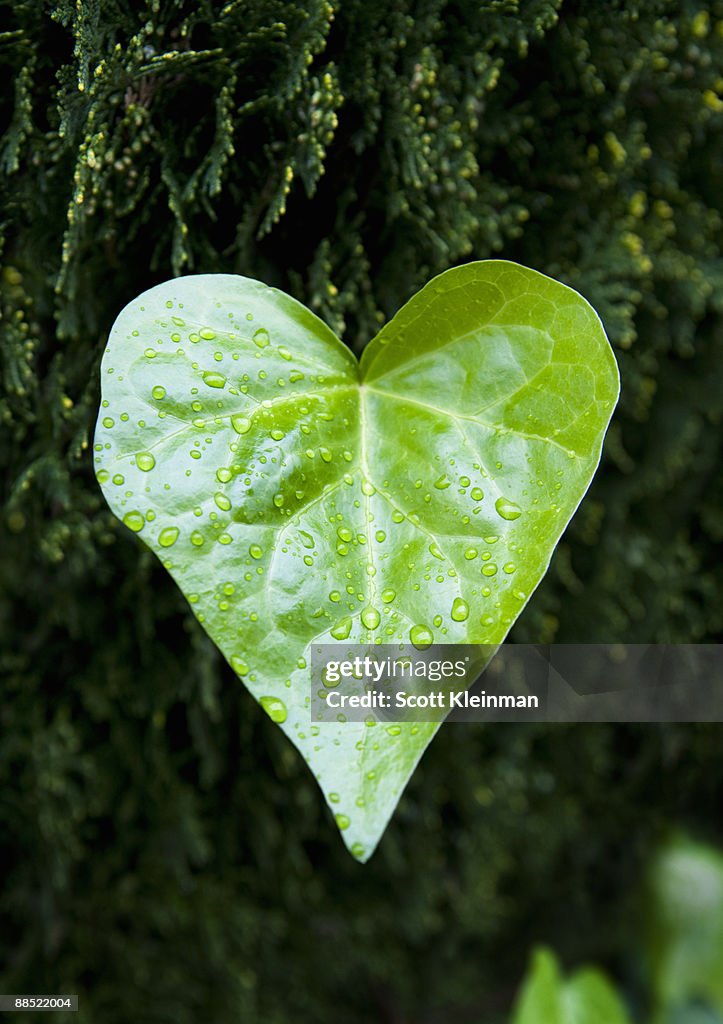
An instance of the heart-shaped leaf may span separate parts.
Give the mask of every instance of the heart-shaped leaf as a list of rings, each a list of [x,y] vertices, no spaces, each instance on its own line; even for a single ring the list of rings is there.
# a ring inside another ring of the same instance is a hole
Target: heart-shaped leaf
[[[127,305],[114,325],[102,363],[102,401],[95,441],[96,474],[113,512],[154,551],[182,589],[197,617],[254,697],[300,750],[317,778],[352,854],[363,861],[370,855],[437,724],[409,723],[388,730],[359,723],[310,723],[308,654],[312,643],[413,641],[421,630],[439,643],[500,644],[547,568],[553,549],[591,481],[618,392],[618,370],[598,316],[576,292],[536,272],[502,261],[485,261],[450,270],[432,281],[396,314],[357,360],[322,321],[291,297],[256,281],[230,275],[195,275],[158,285]]]

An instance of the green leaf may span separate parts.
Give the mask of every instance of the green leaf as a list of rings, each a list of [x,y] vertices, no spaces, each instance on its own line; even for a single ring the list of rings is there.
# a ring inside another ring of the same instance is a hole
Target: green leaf
[[[563,979],[556,959],[552,953],[544,948],[535,951],[529,973],[524,982],[512,1019],[512,1024],[629,1024],[629,1017],[622,1003],[611,984],[600,971],[590,968],[584,968],[573,974],[569,980]]]
[[[649,953],[657,1021],[667,1021],[671,1010],[683,1007],[691,1000],[704,1000],[713,1008],[723,1014],[723,856],[713,848],[684,839],[677,839],[665,846],[653,864],[650,879]]]
[[[256,281],[228,275],[202,275],[176,279],[149,290],[124,308],[113,328],[102,364],[102,402],[94,447],[97,475],[113,512],[155,552],[184,592],[194,612],[246,686],[307,759],[354,857],[369,857],[437,724],[408,723],[389,731],[356,723],[310,724],[308,663],[310,643],[408,641],[415,625],[433,631],[435,642],[500,644],[542,577],[556,543],[590,483],[618,392],[617,367],[599,319],[578,293],[535,272],[501,260],[453,268],[432,281],[391,320],[365,350],[360,364],[324,324],[297,301]]]

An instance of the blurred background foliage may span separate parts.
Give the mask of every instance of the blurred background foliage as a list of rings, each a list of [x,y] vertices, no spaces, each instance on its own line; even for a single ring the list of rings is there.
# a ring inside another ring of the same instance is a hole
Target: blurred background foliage
[[[223,664],[162,568],[106,509],[90,468],[100,355],[116,313],[140,291],[177,273],[222,271],[254,276],[291,292],[325,318],[355,351],[433,274],[466,260],[503,255],[578,287],[602,315],[621,367],[624,388],[598,476],[514,634],[516,641],[702,642],[721,639],[723,292],[721,181],[723,158],[723,5],[682,0],[323,0],[0,1],[0,246],[0,458],[4,508],[0,525],[0,854],[5,865],[0,896],[0,989],[5,992],[79,992],[82,1022],[382,1022],[423,1024],[506,1021],[533,948],[542,944],[515,1009],[516,1024],[567,1024],[571,1005],[585,1024],[722,1022],[721,735],[717,726],[447,726],[427,753],[372,863],[362,868],[346,855],[304,765]]]

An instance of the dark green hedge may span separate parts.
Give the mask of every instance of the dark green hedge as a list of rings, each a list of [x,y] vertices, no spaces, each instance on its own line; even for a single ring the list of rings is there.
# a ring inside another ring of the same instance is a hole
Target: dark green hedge
[[[632,895],[651,847],[671,822],[716,840],[721,770],[719,733],[712,727],[447,727],[434,742],[373,861],[362,869],[343,851],[306,768],[221,662],[160,566],[108,513],[92,475],[90,446],[98,396],[97,365],[114,315],[139,291],[176,273],[231,270],[290,290],[324,317],[357,350],[430,275],[467,260],[502,254],[560,278],[583,291],[602,315],[622,369],[623,391],[599,475],[514,635],[517,640],[687,642],[720,639],[723,601],[721,431],[723,372],[721,168],[723,164],[723,6],[720,2],[511,0],[382,0],[77,1],[0,4],[0,70],[12,85],[0,92],[0,229],[2,233],[0,453],[4,507],[0,529],[0,852],[6,866],[0,898],[0,991],[81,993],[80,1022],[260,1022],[491,1021],[505,1012],[533,940],[551,943],[570,963],[591,956],[619,969],[635,934]]]

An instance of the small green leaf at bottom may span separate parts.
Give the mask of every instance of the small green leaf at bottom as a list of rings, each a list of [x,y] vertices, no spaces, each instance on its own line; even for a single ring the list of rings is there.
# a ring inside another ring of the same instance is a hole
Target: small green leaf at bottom
[[[583,968],[566,980],[562,976],[556,958],[548,949],[538,949],[534,953],[529,973],[523,984],[519,999],[511,1020],[511,1024],[630,1024],[630,1019],[624,1006],[611,984],[600,971],[592,968]]]

